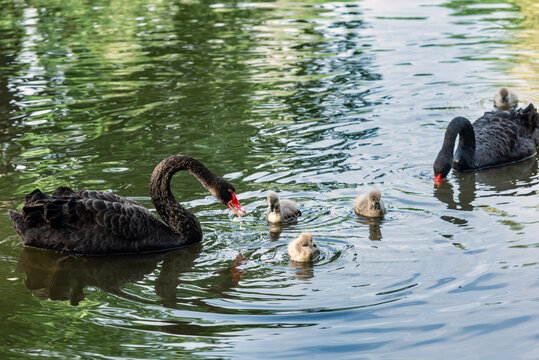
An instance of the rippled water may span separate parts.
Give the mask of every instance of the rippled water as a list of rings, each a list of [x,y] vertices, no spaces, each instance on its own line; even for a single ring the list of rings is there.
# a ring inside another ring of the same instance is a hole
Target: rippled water
[[[539,182],[537,157],[509,166],[472,173],[452,173],[440,189],[433,188],[432,166],[449,119],[459,115],[474,119],[491,108],[491,96],[499,86],[511,86],[519,95],[522,104],[539,103],[539,9],[533,0],[495,1],[349,1],[339,2],[89,1],[0,1],[0,225],[1,357],[114,358],[329,358],[441,358],[530,359],[539,357],[539,279],[538,274]],[[20,207],[26,193],[38,188],[49,192],[59,185],[112,191],[153,207],[148,194],[148,179],[157,161],[176,152],[192,155],[234,184],[248,215],[240,221],[213,199],[190,175],[176,175],[173,186],[176,195],[199,216],[205,235],[202,245],[163,254],[106,258],[74,258],[22,247],[12,227],[6,210]],[[264,222],[265,196],[269,188],[297,201],[304,215],[297,223],[275,228]],[[381,190],[390,210],[384,220],[369,220],[353,215],[353,198],[374,185]],[[321,257],[311,265],[289,262],[285,245],[303,231],[311,232],[321,247]]]

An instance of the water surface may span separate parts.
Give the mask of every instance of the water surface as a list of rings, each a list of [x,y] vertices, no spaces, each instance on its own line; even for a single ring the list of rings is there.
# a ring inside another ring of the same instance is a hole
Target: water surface
[[[0,224],[1,358],[51,357],[56,358],[307,358],[436,358],[538,358],[538,246],[539,182],[537,157],[510,166],[469,173],[452,173],[440,189],[433,188],[432,166],[448,123],[455,115],[474,119],[492,108],[491,97],[499,86],[511,86],[519,95],[522,104],[539,103],[539,10],[533,1],[347,1],[339,2],[91,1],[0,1]],[[12,227],[6,210],[19,208],[26,194],[36,188],[49,192],[61,185],[110,191],[135,199],[152,209],[147,183],[154,166],[165,157],[177,153],[190,154],[233,183],[248,214],[240,222],[187,174],[176,175],[172,185],[175,196],[198,215],[205,233],[202,245],[163,254],[109,258],[74,258],[22,247]],[[297,201],[304,215],[297,223],[270,228],[263,218],[269,188]],[[381,190],[390,211],[382,221],[354,216],[353,198],[374,185]],[[303,231],[310,231],[322,248],[321,257],[311,265],[289,262],[285,245]]]

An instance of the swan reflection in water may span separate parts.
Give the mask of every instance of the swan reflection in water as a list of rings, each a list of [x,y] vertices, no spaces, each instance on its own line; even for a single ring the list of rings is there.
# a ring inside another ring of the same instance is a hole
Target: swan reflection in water
[[[453,178],[457,181],[454,186],[451,181],[446,182],[440,187],[435,187],[434,194],[437,199],[446,204],[448,209],[457,210],[472,211],[474,207],[473,203],[477,196],[477,190],[482,188],[477,184],[481,184],[488,188],[489,193],[496,193],[520,188],[533,187],[534,183],[530,180],[537,174],[538,166],[538,159],[535,157],[516,163],[478,171],[464,172],[453,172]],[[454,187],[459,190],[458,201],[454,197]]]
[[[288,229],[294,232],[297,230],[299,233],[299,229],[295,228],[298,223],[297,219],[285,223],[268,223],[268,229],[270,241],[274,242],[279,240],[282,232],[284,231],[282,230]]]
[[[228,259],[222,268],[208,275],[206,269],[198,270],[199,275],[202,271],[204,276],[197,276],[197,267],[196,263],[202,248],[200,244],[182,249],[163,253],[137,255],[90,257],[76,257],[30,247],[23,248],[16,266],[16,272],[26,274],[25,286],[37,297],[44,300],[68,301],[76,307],[85,297],[83,290],[87,286],[98,287],[112,294],[139,304],[157,304],[170,308],[221,314],[230,314],[232,310],[227,306],[221,307],[208,300],[234,298],[238,296],[232,289],[237,286],[244,271],[238,267],[246,260],[240,253],[232,263]],[[170,319],[144,325],[159,332],[189,336],[209,336],[213,339],[221,335],[245,330],[245,325],[227,322],[211,324],[206,323],[200,324],[192,320]],[[129,294],[121,288],[127,284],[141,281],[149,274],[154,272],[159,268],[155,282],[155,291],[160,300],[149,300],[140,296]],[[181,291],[182,282],[200,288],[203,295],[199,296],[188,290]],[[276,324],[270,323],[248,324],[251,328],[273,328]],[[258,314],[258,309],[252,310],[246,309],[233,311],[239,312]],[[290,324],[290,326],[305,326],[302,324]],[[181,278],[184,273],[189,279]]]
[[[314,277],[314,264],[311,262],[298,262],[290,260],[288,266],[293,269],[295,270],[295,275],[298,280],[308,280]]]
[[[121,289],[125,284],[141,281],[160,266],[159,274],[155,280],[155,292],[160,299],[156,302],[171,308],[178,307],[178,287],[181,282],[180,276],[184,273],[192,271],[201,250],[202,245],[194,245],[186,248],[168,252],[142,255],[130,255],[82,257],[71,256],[31,247],[25,247],[20,254],[15,271],[26,274],[25,285],[38,299],[47,300],[68,301],[75,306],[85,299],[84,288],[88,286],[98,287],[109,293],[123,298],[145,303],[156,303],[125,292]],[[238,284],[244,271],[237,267],[243,264],[244,260],[240,253],[232,265],[215,272],[212,283],[207,291],[225,297],[227,292]],[[188,302],[207,307],[203,299],[197,299],[190,298]]]
[[[379,241],[382,239],[381,226],[384,221],[384,217],[369,217],[358,215],[356,220],[359,224],[364,225],[368,225],[369,229],[369,239],[373,241]]]

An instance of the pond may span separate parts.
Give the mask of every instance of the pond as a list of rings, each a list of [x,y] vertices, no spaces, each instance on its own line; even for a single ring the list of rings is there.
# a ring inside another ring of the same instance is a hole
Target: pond
[[[433,187],[433,165],[449,120],[460,115],[473,120],[492,109],[492,95],[501,86],[510,86],[519,96],[521,106],[539,102],[539,9],[533,0],[298,1],[220,2],[211,0],[119,1],[0,0],[0,293],[0,358],[44,357],[74,359],[223,358],[408,358],[532,359],[539,355],[539,182],[537,157],[512,165],[471,173],[452,172],[440,188]],[[26,194],[37,188],[49,193],[60,185],[109,191],[137,200],[153,211],[147,187],[153,168],[163,158],[178,153],[191,155],[233,184],[247,213],[241,220],[210,196],[194,177],[184,173],[174,176],[172,187],[175,196],[198,216],[205,236],[201,245],[152,255],[77,258],[23,247],[11,224],[8,209],[20,209]],[[296,223],[270,228],[264,217],[269,189],[297,202],[303,214]],[[353,199],[374,186],[381,191],[389,211],[383,220],[371,220],[354,215]],[[289,261],[286,244],[305,231],[311,232],[322,250],[318,260],[304,264]]]

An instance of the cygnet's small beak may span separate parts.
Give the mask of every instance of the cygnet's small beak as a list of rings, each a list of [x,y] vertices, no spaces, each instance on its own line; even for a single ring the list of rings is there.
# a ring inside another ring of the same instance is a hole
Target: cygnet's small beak
[[[437,175],[434,178],[434,182],[435,186],[439,187],[441,185],[443,178],[442,180],[442,175],[441,173]]]
[[[376,210],[380,210],[380,203],[378,202],[377,201],[374,205],[374,207]]]
[[[246,214],[235,194],[233,191],[230,191],[232,195],[232,199],[226,205],[240,217],[242,216],[240,212],[240,211],[244,213],[242,214]]]
[[[274,212],[275,206],[274,204],[270,204],[270,212]]]

